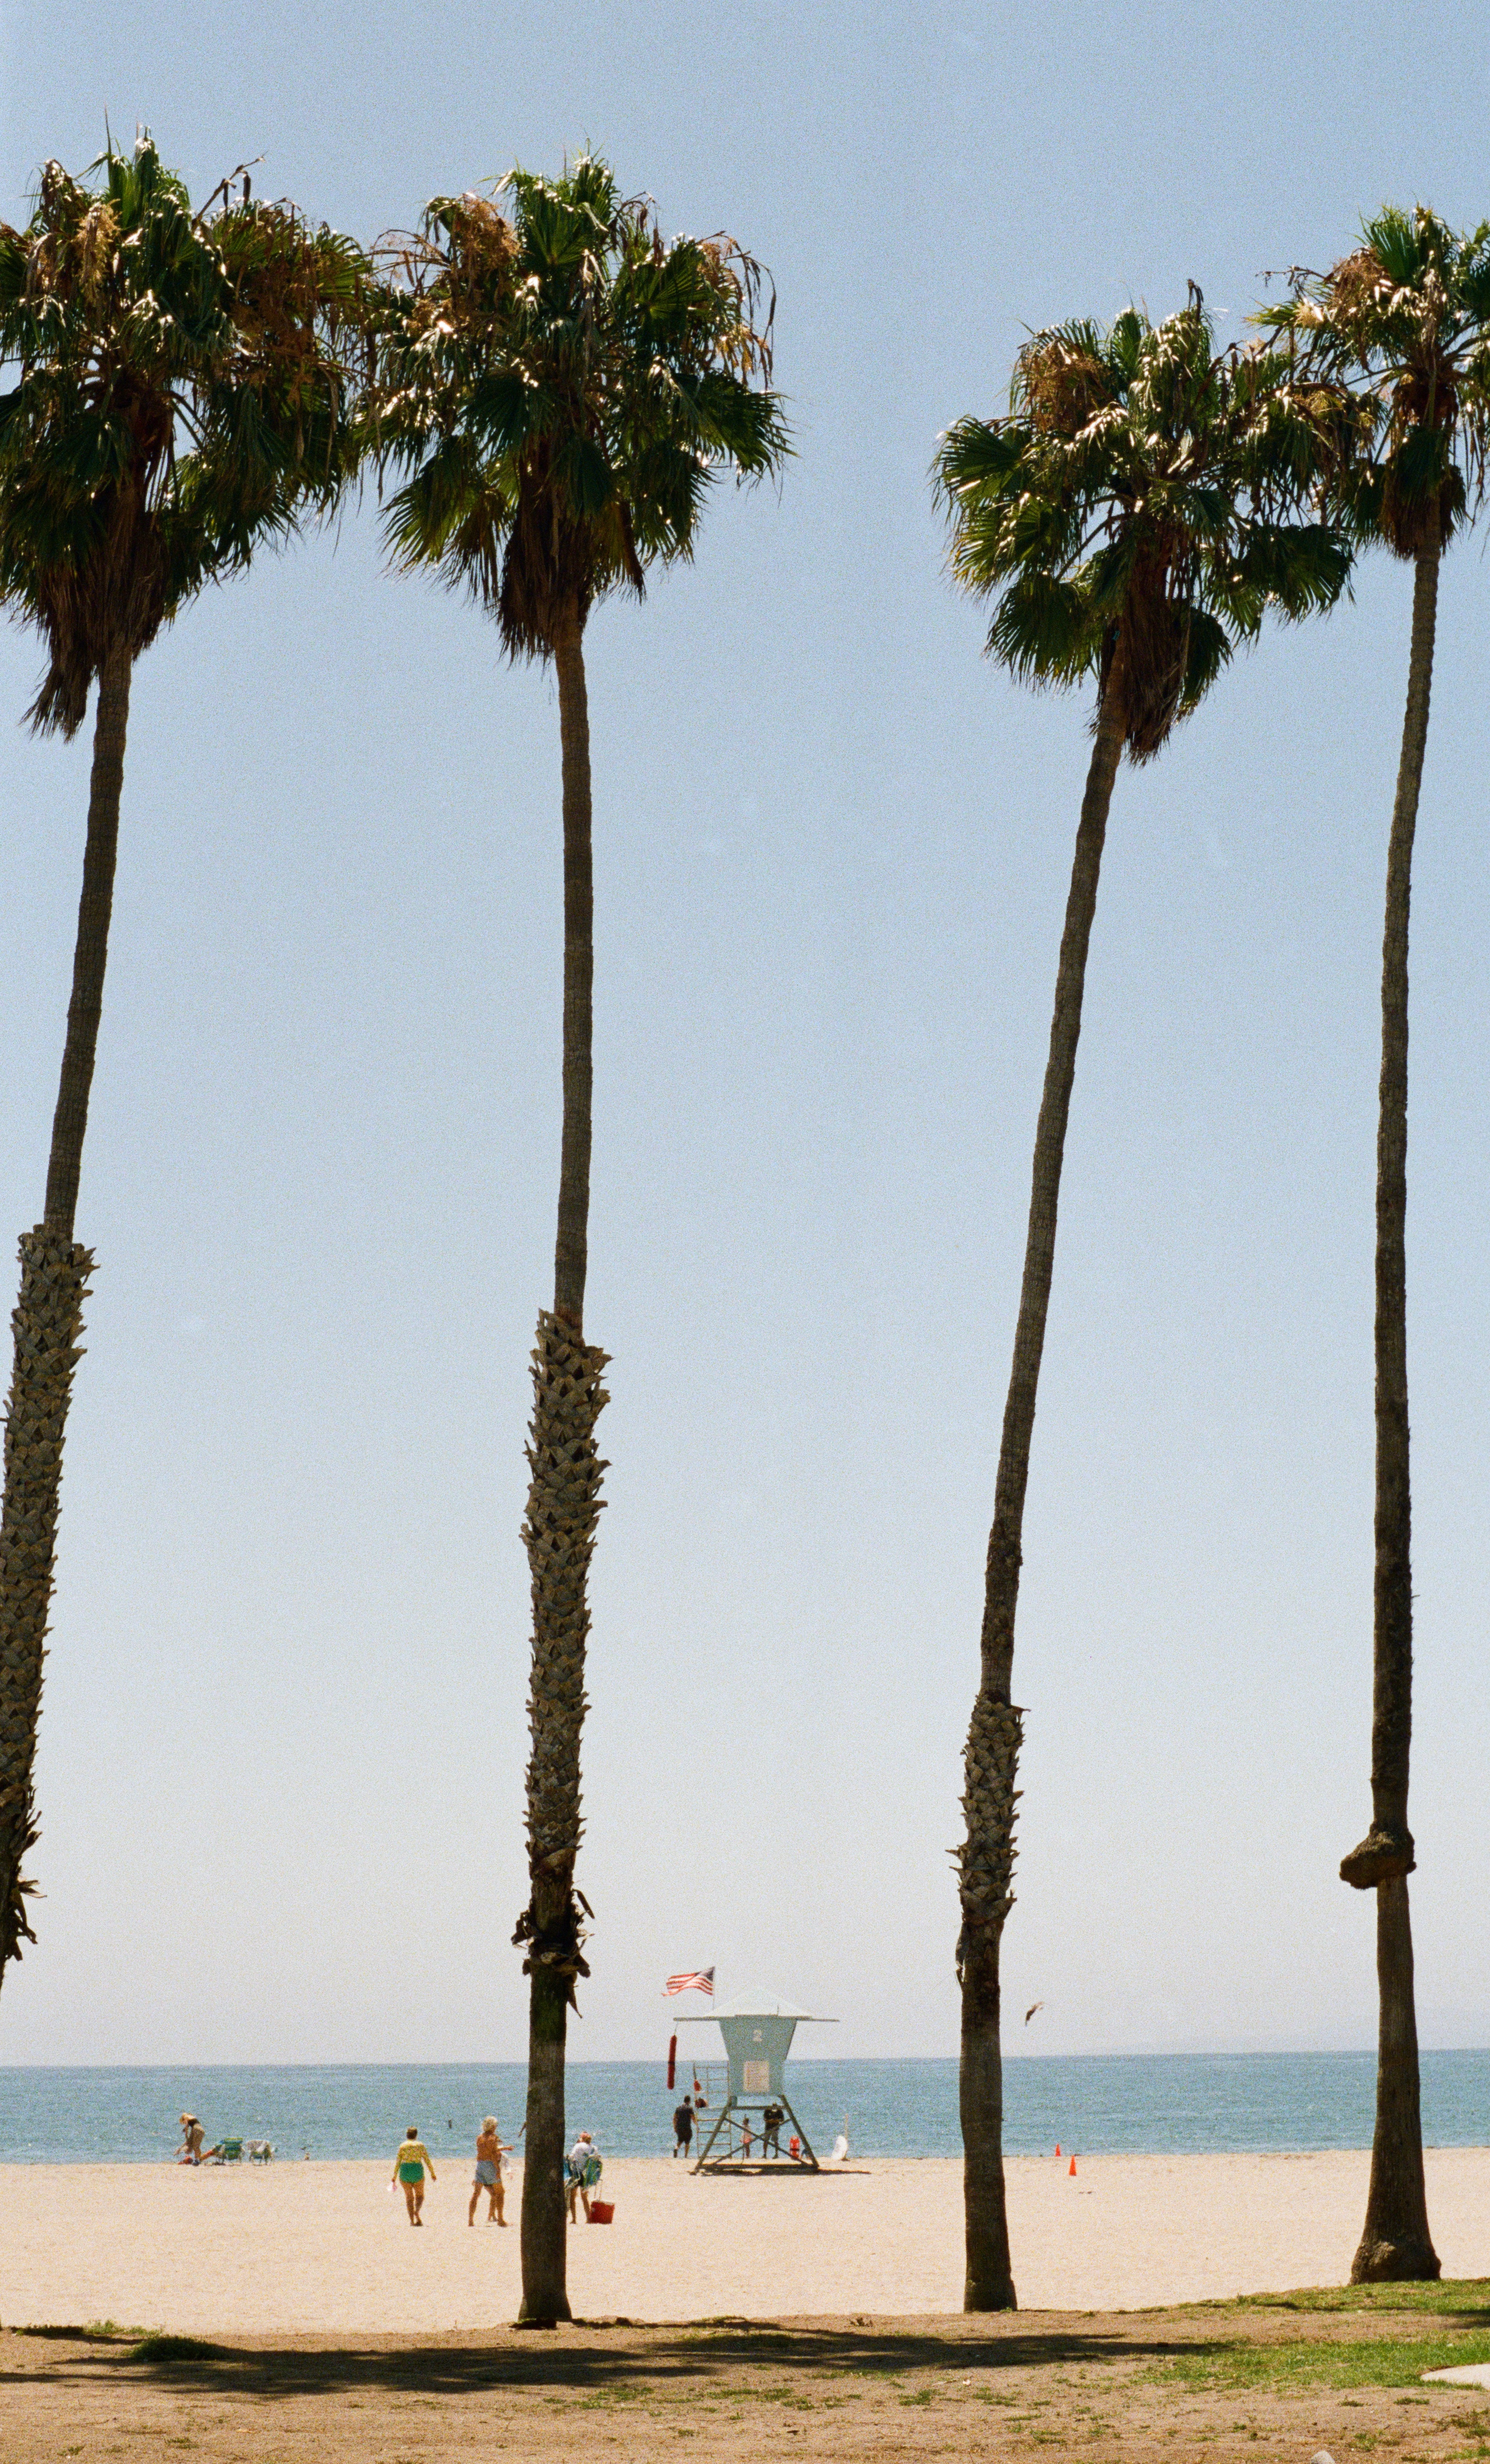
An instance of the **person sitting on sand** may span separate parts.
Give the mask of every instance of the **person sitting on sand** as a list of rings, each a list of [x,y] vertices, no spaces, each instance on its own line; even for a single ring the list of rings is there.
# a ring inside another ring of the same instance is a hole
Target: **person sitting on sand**
[[[488,2192],[490,2201],[488,2221],[505,2227],[502,2158],[507,2146],[500,2141],[494,2118],[488,2116],[484,2120],[475,2146],[475,2168],[467,2224],[473,2225],[475,2212],[483,2189]]]
[[[396,2153],[393,2176],[404,2188],[410,2226],[422,2226],[422,2209],[425,2193],[425,2178],[427,2167],[430,2181],[437,2178],[430,2157],[421,2139],[416,2125],[410,2125]]]
[[[183,2113],[180,2117],[183,2132],[183,2143],[178,2159],[180,2163],[198,2165],[202,2164],[204,2151],[204,2131],[199,2120],[194,2115]]]
[[[582,2203],[586,2224],[590,2221],[589,2190],[599,2183],[603,2167],[592,2134],[582,2129],[565,2163],[569,2223],[576,2223],[576,2202]]]

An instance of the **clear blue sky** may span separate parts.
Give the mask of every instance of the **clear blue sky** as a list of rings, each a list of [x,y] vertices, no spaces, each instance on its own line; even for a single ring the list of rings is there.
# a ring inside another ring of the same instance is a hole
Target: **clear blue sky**
[[[1038,1089],[1085,744],[1081,704],[1019,695],[980,660],[981,618],[949,587],[925,472],[953,416],[997,409],[1025,327],[1137,299],[1163,315],[1196,278],[1229,336],[1271,267],[1327,262],[1383,196],[1484,215],[1490,69],[1479,11],[1201,6],[470,8],[57,3],[6,13],[0,194],[13,218],[49,152],[76,165],[142,120],[203,193],[233,165],[363,236],[413,221],[426,196],[594,143],[674,230],[726,227],[770,264],[799,454],[779,494],[720,495],[696,565],[590,626],[597,829],[597,1121],[589,1331],[612,1354],[581,1879],[598,1915],[577,2057],[657,2053],[667,1970],[697,1962],[842,2016],[835,2055],[954,2050],[953,1841]],[[547,677],[508,671],[471,608],[383,572],[370,497],[340,527],[193,608],[137,671],[109,985],[77,1228],[100,1257],[71,1431],[40,1765],[39,1942],[0,1999],[0,2060],[515,2057],[525,2037],[517,1955],[528,1588],[519,1539],[530,1331],[549,1288],[558,1153],[559,885],[557,708]],[[1016,1694],[1030,1709],[1008,1999],[1029,2051],[1371,2041],[1372,1913],[1334,1874],[1369,1815],[1371,1214],[1380,897],[1406,655],[1408,574],[1373,564],[1329,626],[1264,645],[1153,769],[1120,778],[1092,957],[1030,1499]],[[1418,1641],[1414,1903],[1425,2039],[1490,2042],[1485,1830],[1490,1139],[1490,846],[1484,826],[1487,569],[1474,540],[1448,563],[1414,903],[1411,1243]],[[0,1219],[5,1243],[39,1214],[80,868],[87,753],[24,737],[36,648],[0,635]]]

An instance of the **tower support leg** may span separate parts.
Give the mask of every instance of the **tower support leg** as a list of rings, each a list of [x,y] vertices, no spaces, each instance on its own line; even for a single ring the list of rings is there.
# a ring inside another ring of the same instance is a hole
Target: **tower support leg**
[[[701,2149],[699,2157],[691,2168],[695,2174],[704,2168],[710,2152],[722,2130],[726,2129],[733,2107],[733,2099],[729,2099],[719,2112],[708,2140]],[[730,2143],[727,2138],[727,2149]]]

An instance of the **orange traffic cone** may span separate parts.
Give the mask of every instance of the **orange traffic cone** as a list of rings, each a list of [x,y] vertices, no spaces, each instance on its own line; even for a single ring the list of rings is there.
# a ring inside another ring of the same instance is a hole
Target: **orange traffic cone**
[[[1069,2166],[1069,2177],[1075,2177],[1077,2172],[1076,2161],[1073,2153],[1070,2159]]]
[[[1055,2154],[1058,2159],[1063,2153],[1060,2143],[1057,2143],[1055,2148]]]

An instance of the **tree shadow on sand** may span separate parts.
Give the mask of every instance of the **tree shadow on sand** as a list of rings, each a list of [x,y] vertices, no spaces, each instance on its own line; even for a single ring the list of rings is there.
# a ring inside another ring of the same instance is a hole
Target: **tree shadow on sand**
[[[451,2396],[496,2389],[561,2389],[580,2395],[641,2393],[646,2389],[706,2391],[711,2383],[758,2371],[775,2376],[888,2379],[911,2372],[995,2372],[1095,2363],[1142,2363],[1217,2350],[1229,2341],[1097,2321],[1040,2326],[1014,2319],[993,2330],[984,2319],[968,2334],[953,2321],[939,2332],[853,2325],[781,2327],[726,2321],[690,2330],[646,2330],[629,2321],[576,2321],[550,2335],[501,2329],[483,2342],[371,2341],[354,2345],[230,2344],[162,2335],[137,2342],[65,2342],[66,2331],[49,2331],[58,2346],[44,2367],[23,2372],[29,2382],[166,2384],[176,2391],[274,2399],[381,2390]],[[23,2375],[0,2366],[0,2381]]]

